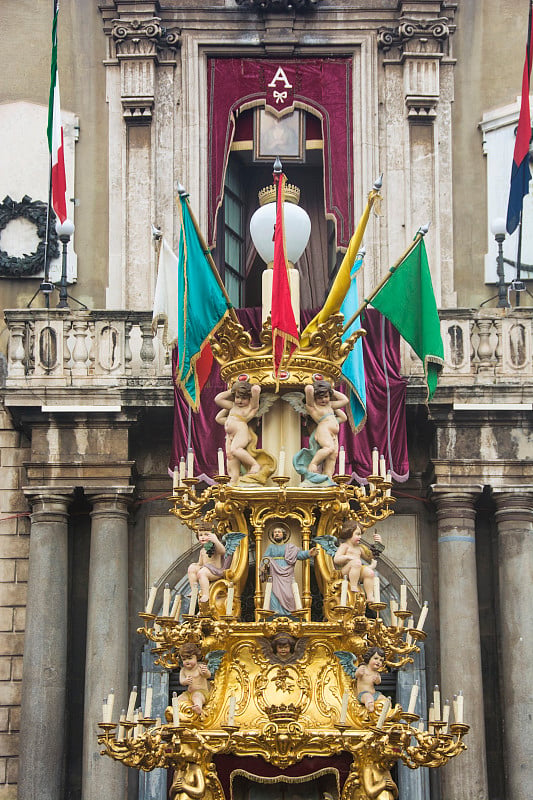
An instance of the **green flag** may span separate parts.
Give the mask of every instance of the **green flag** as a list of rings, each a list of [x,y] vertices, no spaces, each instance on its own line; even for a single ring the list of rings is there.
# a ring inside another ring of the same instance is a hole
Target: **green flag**
[[[438,373],[443,367],[443,345],[440,330],[440,323],[427,258],[424,241],[422,237],[417,244],[398,266],[390,269],[391,277],[370,302],[384,316],[393,324],[423,362],[428,390],[428,401],[432,398],[437,387]]]
[[[177,328],[178,364],[175,377],[177,385],[181,388],[188,403],[195,410],[199,408],[200,393],[196,365],[203,349],[212,333],[217,329],[231,306],[226,299],[214,273],[198,234],[185,195],[179,196],[180,223],[181,228],[178,261],[177,302],[178,307]]]

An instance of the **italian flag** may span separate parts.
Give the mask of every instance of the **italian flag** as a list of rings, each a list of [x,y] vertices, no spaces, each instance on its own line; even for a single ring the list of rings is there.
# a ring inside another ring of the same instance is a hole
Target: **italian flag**
[[[61,123],[59,86],[57,70],[57,27],[59,7],[59,1],[55,0],[54,5],[54,15],[52,33],[51,81],[50,88],[47,132],[51,161],[52,206],[61,224],[67,219],[66,198],[66,181],[64,161],[63,130]]]

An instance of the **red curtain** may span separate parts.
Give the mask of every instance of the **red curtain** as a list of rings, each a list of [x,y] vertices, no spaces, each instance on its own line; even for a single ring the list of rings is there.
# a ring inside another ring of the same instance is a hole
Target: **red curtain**
[[[208,157],[209,171],[208,224],[208,242],[213,247],[216,230],[216,216],[223,198],[225,172],[239,112],[254,106],[270,106],[279,114],[297,107],[305,109],[320,118],[322,127],[324,168],[325,211],[335,219],[337,231],[337,247],[346,248],[354,228],[353,191],[352,100],[352,60],[348,58],[306,58],[293,60],[229,58],[209,58],[208,63]]]

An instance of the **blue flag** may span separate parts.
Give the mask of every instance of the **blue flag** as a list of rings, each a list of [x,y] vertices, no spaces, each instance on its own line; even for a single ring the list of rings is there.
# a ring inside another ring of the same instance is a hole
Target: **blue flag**
[[[363,339],[360,337],[345,360],[342,369],[342,374],[349,388],[350,410],[349,419],[352,428],[355,434],[363,427],[366,421],[366,391],[363,352]],[[359,307],[356,275],[362,266],[364,254],[359,252],[350,273],[351,283],[340,309],[344,316],[345,321],[349,321]],[[362,326],[359,315],[342,337],[343,342]]]
[[[212,333],[217,329],[231,307],[231,303],[226,298],[214,272],[216,268],[210,261],[195,224],[192,218],[186,195],[180,195],[179,200],[180,222],[180,241],[178,259],[178,273],[177,300],[178,304],[177,331],[178,362],[175,376],[176,384],[181,388],[188,403],[194,410],[198,410],[200,399],[200,390],[196,366],[202,351]]]

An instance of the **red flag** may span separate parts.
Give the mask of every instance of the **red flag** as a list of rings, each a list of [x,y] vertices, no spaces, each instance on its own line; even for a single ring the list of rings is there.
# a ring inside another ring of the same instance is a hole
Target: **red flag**
[[[287,177],[283,173],[274,175],[274,180],[277,185],[277,204],[276,221],[274,233],[274,251],[271,314],[274,368],[274,375],[278,383],[279,373],[287,351],[286,366],[290,361],[291,357],[299,342],[298,331],[291,300],[289,283],[288,264],[285,245],[284,216],[283,211],[284,188]]]
[[[522,216],[523,197],[528,194],[531,175],[529,165],[529,151],[532,134],[529,98],[533,52],[532,29],[532,7],[530,2],[525,64],[523,70],[521,105],[517,130],[511,175],[511,180],[507,216],[506,228],[508,233],[512,234],[518,225]]]
[[[211,347],[208,341],[202,350],[196,364],[196,371],[198,378],[199,391],[201,392],[210,376],[213,363],[213,355]]]

